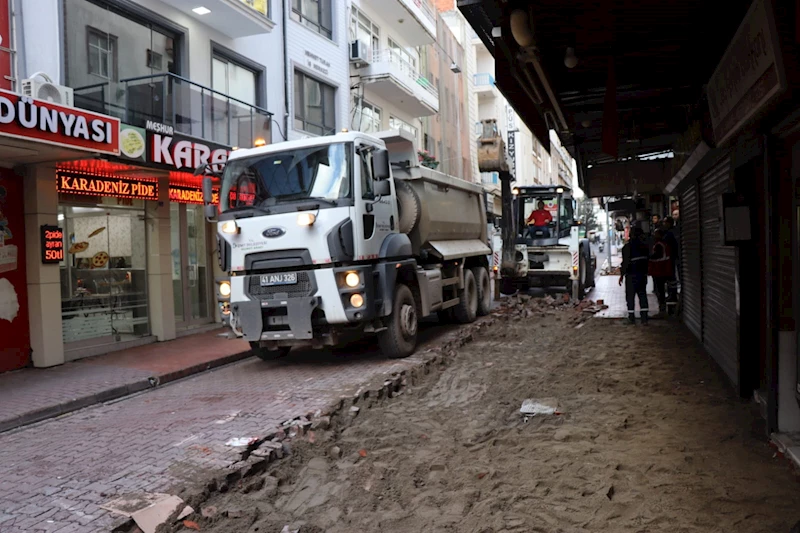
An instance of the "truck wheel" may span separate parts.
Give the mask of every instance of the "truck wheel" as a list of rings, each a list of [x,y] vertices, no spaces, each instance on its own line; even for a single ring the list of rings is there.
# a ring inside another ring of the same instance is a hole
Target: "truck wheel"
[[[459,303],[453,308],[454,316],[459,323],[466,324],[476,321],[478,306],[478,292],[477,283],[472,270],[464,269],[464,289],[460,291],[458,295],[459,299]]]
[[[512,278],[502,278],[499,280],[501,284],[500,288],[500,292],[504,295],[512,295],[517,292],[517,288],[514,283]]]
[[[384,355],[391,359],[408,357],[414,352],[417,340],[418,324],[417,308],[411,291],[406,285],[398,284],[395,290],[394,300],[391,315],[386,318],[386,330],[379,333],[377,337],[380,348]]]
[[[491,311],[491,304],[492,300],[491,289],[491,283],[487,269],[484,267],[476,267],[471,269],[472,272],[476,280],[478,304],[477,311],[477,316],[487,316]]]
[[[581,254],[579,259],[578,282],[578,300],[582,300],[584,298],[586,287],[587,270],[585,257]]]
[[[258,342],[250,342],[252,352],[259,358],[264,361],[270,361],[282,358],[288,355],[291,349],[290,347],[285,347],[274,350],[269,350],[260,346]]]

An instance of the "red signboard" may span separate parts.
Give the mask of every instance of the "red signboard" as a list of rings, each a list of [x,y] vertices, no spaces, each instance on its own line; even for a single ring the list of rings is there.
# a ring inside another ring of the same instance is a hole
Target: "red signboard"
[[[119,155],[119,119],[78,109],[66,107],[48,102],[25,97],[12,92],[0,90],[0,136],[5,136],[36,141],[68,148],[113,155]]]
[[[92,175],[75,172],[59,170],[56,175],[58,192],[63,193],[106,197],[125,198],[158,201],[158,180],[109,176]]]
[[[2,169],[0,173],[0,372],[8,371],[26,366],[30,359],[30,345],[27,297],[22,179],[18,177],[8,170]]]

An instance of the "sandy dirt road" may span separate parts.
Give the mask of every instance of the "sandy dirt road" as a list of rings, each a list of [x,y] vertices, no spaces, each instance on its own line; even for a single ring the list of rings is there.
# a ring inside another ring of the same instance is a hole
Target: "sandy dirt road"
[[[398,397],[361,411],[352,422],[335,421],[329,431],[316,433],[316,443],[294,443],[291,456],[272,465],[266,474],[247,479],[239,488],[195,503],[198,512],[190,518],[204,531],[223,533],[338,532],[665,532],[786,533],[800,518],[800,485],[784,461],[775,455],[755,425],[751,407],[735,399],[714,367],[682,329],[676,336],[667,321],[630,329],[617,321],[591,319],[579,330],[568,319],[568,312],[538,313],[521,321],[504,314],[495,326],[461,349],[453,361]],[[518,410],[525,398],[557,398],[562,414],[523,420]],[[173,531],[189,531],[177,524]]]

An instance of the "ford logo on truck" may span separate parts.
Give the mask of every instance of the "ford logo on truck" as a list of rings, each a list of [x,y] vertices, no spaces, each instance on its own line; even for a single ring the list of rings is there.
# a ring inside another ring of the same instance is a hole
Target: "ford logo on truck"
[[[267,229],[262,233],[264,237],[269,238],[275,238],[283,236],[286,232],[285,228],[279,227],[272,227]]]

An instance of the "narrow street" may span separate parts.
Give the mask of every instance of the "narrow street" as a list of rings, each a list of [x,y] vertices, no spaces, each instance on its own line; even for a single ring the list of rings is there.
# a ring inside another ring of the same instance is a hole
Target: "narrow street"
[[[142,493],[177,492],[178,487],[207,479],[210,473],[226,467],[237,460],[241,450],[225,444],[232,439],[257,437],[278,428],[283,421],[312,412],[356,391],[363,383],[419,365],[427,347],[453,329],[436,325],[423,329],[418,355],[398,362],[385,359],[370,342],[333,351],[300,351],[281,361],[266,362],[253,358],[149,391],[8,432],[0,434],[0,533],[109,531],[128,519],[99,507],[119,497]]]
[[[526,313],[497,311],[497,323],[459,351],[453,360],[395,399],[378,401],[348,422],[350,413],[334,417],[330,431],[315,431],[314,443],[293,441],[290,457],[273,463],[265,474],[242,480],[238,489],[192,499],[196,512],[188,519],[202,531],[280,533],[379,531],[542,532],[602,531],[607,532],[787,532],[800,517],[800,491],[790,470],[768,445],[749,405],[737,401],[712,363],[686,332],[668,320],[655,322],[648,328],[627,329],[620,321],[591,319],[576,331],[571,311],[546,309],[537,298]],[[528,397],[557,408],[556,414],[524,419],[518,410]],[[171,531],[188,531],[180,522]]]

